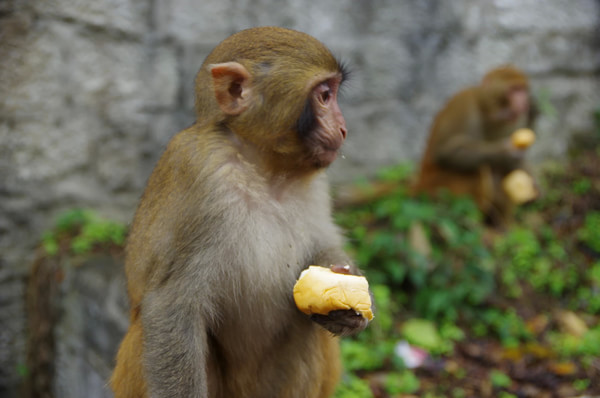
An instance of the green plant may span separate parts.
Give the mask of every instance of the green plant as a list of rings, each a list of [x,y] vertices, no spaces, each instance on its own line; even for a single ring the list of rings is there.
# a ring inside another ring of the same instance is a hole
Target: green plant
[[[554,119],[557,117],[558,113],[555,107],[551,101],[551,94],[550,90],[546,87],[540,89],[535,93],[534,98],[535,103],[541,114],[549,117]]]
[[[497,388],[508,388],[512,383],[512,381],[510,377],[503,372],[500,371],[495,369],[492,369],[489,375],[490,381],[492,385],[493,386]]]
[[[29,369],[26,364],[20,363],[16,365],[16,371],[18,375],[22,378],[25,378],[29,373]]]
[[[407,193],[407,184],[400,184],[396,191],[371,203],[342,211],[337,214],[338,221],[349,233],[350,250],[367,275],[371,283],[388,285],[392,290],[405,292],[407,299],[406,305],[419,316],[432,320],[455,321],[461,311],[468,311],[485,300],[494,289],[492,261],[489,251],[483,243],[480,214],[474,203],[466,198],[459,198],[446,194],[439,200],[432,200],[426,197],[414,198]],[[399,166],[380,173],[388,178],[405,178],[407,167]]]
[[[575,194],[580,195],[584,195],[589,192],[592,188],[592,182],[589,178],[581,177],[577,179],[572,183],[572,189]]]
[[[557,332],[550,332],[547,337],[549,342],[552,347],[560,356],[564,358],[576,356],[585,357],[596,357],[600,356],[600,325],[597,326],[588,330],[584,335],[580,337],[569,334]]]
[[[349,371],[364,370],[374,370],[382,367],[387,358],[390,358],[393,353],[393,347],[390,342],[385,341],[371,344],[352,339],[343,339],[341,345],[342,361],[345,369]]]
[[[558,297],[562,295],[565,291],[575,289],[579,281],[579,272],[552,230],[544,228],[536,232],[523,226],[518,226],[496,241],[494,249],[503,288],[508,297],[517,298],[521,296],[524,284],[528,284],[540,292],[549,292]]]
[[[482,311],[478,320],[474,323],[473,328],[474,334],[481,337],[490,335],[498,337],[504,346],[517,346],[520,341],[528,340],[532,337],[524,322],[513,309],[503,311],[492,307]]]
[[[406,321],[402,326],[402,335],[411,344],[421,347],[434,354],[439,354],[451,351],[453,347],[452,343],[450,339],[443,339],[442,337],[436,328],[434,323],[429,320],[414,318]]]
[[[90,210],[75,209],[62,214],[57,218],[54,228],[50,231],[46,231],[42,237],[42,246],[47,254],[52,256],[57,254],[62,246],[61,242],[69,241],[68,250],[73,254],[84,254],[92,249],[97,245],[103,245],[112,244],[120,246],[124,244],[127,229],[125,225],[113,221],[102,219]]]
[[[342,378],[341,382],[338,386],[334,395],[335,398],[373,398],[373,394],[367,382],[352,374],[345,374]]]
[[[406,370],[399,372],[391,372],[386,375],[384,382],[384,387],[386,391],[390,394],[414,393],[419,390],[420,384],[419,380],[414,374],[414,373],[408,370]]]
[[[579,236],[580,240],[593,250],[600,253],[600,211],[593,211],[587,214],[586,214],[583,227],[579,231]]]
[[[573,387],[576,391],[581,392],[585,391],[589,386],[590,384],[590,380],[588,379],[578,379],[573,381]]]

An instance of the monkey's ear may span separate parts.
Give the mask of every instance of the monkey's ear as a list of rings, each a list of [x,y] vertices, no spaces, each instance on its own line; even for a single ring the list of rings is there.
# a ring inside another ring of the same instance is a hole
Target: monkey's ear
[[[250,86],[251,75],[244,66],[236,62],[221,63],[209,65],[213,81],[213,86],[216,99],[219,106],[223,112],[229,115],[238,115],[248,108],[251,101],[252,93]]]

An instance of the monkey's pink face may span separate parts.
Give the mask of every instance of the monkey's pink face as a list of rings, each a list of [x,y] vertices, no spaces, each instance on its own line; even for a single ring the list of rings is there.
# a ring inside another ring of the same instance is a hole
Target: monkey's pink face
[[[346,124],[337,100],[339,87],[341,82],[341,76],[336,75],[323,81],[313,88],[309,98],[310,110],[308,110],[309,115],[303,115],[303,117],[309,117],[313,120],[310,121],[308,131],[299,131],[309,149],[310,161],[317,167],[327,167],[336,159],[338,151],[342,145],[347,135]]]
[[[514,115],[519,116],[524,114],[528,112],[530,106],[529,93],[526,88],[522,87],[515,87],[510,91],[509,96],[510,107]]]
[[[529,91],[524,87],[516,86],[509,89],[509,90],[501,100],[501,107],[496,114],[496,118],[498,121],[513,122],[528,112],[530,107]]]

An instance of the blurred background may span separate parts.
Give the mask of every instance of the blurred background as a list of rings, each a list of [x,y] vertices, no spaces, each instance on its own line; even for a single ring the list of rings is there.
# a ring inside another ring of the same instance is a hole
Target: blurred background
[[[530,76],[532,89],[541,112],[536,126],[537,140],[530,152],[532,163],[540,165],[552,160],[565,169],[579,148],[596,148],[600,139],[600,0],[461,0],[449,1],[335,0],[307,1],[245,0],[1,0],[0,5],[0,326],[0,397],[24,396],[23,383],[29,395],[64,397],[111,397],[105,386],[121,336],[127,326],[127,307],[121,259],[118,248],[124,233],[121,226],[129,223],[148,176],[170,137],[193,122],[193,79],[206,54],[219,42],[234,32],[253,26],[276,25],[304,31],[324,42],[337,56],[348,63],[354,73],[340,103],[350,132],[342,155],[328,172],[335,187],[376,177],[382,168],[419,161],[434,114],[454,92],[477,83],[488,69],[511,62]],[[76,254],[66,255],[58,235],[73,226],[89,223],[104,233],[111,247],[90,251],[84,238]],[[487,394],[478,390],[475,396],[496,396],[498,384],[509,395],[511,372],[501,369]],[[579,391],[596,391],[590,378],[578,373],[569,381],[582,380]],[[430,318],[441,324],[458,324],[460,314],[450,320],[411,311],[412,316]],[[375,396],[396,396],[407,391],[372,387]],[[383,360],[376,369],[406,375]],[[597,175],[590,182],[584,193],[598,189]],[[508,388],[501,375],[509,377]],[[408,282],[400,278],[398,288]],[[598,324],[595,317],[587,325]],[[393,285],[381,297],[393,291]]]

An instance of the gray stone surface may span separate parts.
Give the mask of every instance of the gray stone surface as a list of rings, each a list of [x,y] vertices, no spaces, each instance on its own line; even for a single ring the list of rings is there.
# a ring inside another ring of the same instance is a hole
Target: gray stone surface
[[[545,96],[557,114],[543,114],[537,127],[539,138],[531,152],[534,159],[563,156],[573,140],[594,138],[592,112],[600,107],[600,3],[596,0],[459,0],[455,1],[333,0],[312,1],[240,0],[5,0],[0,2],[0,325],[0,395],[15,396],[24,347],[23,278],[29,268],[35,243],[60,212],[73,207],[91,207],[101,214],[129,223],[148,175],[170,136],[193,122],[193,79],[199,65],[214,45],[233,32],[256,25],[279,25],[304,31],[319,38],[354,69],[353,77],[340,103],[347,119],[350,135],[342,157],[329,171],[334,182],[347,181],[361,175],[370,175],[379,167],[420,157],[434,112],[456,91],[479,80],[488,68],[511,61],[529,73],[535,93]],[[69,362],[68,353],[92,346],[80,368],[59,375],[63,395],[71,382],[83,396],[103,396],[102,387],[108,364],[93,368],[106,353],[104,342],[91,340],[87,333],[65,327],[63,337],[78,336],[80,348],[61,351],[61,361]],[[67,304],[65,317],[76,317],[79,309]],[[86,298],[87,311],[93,311],[94,298]],[[69,286],[78,291],[82,279]],[[95,311],[109,311],[99,303]]]
[[[128,324],[126,291],[122,263],[108,256],[94,257],[82,265],[64,264],[65,278],[61,283],[60,320],[55,328],[56,348],[56,365],[59,370],[56,375],[54,396],[65,398],[94,397],[112,397],[107,386],[117,349]]]

